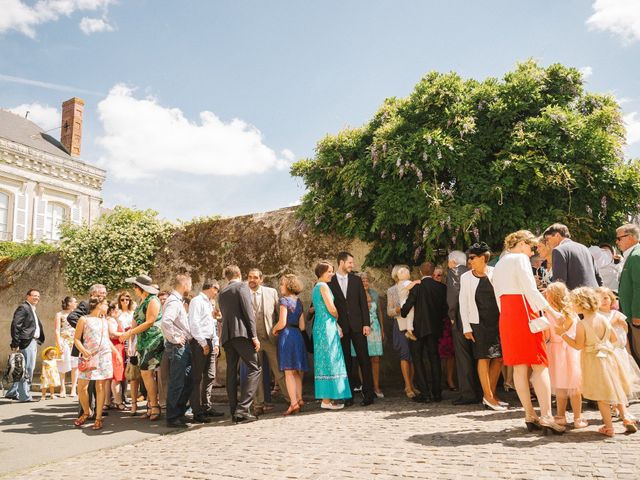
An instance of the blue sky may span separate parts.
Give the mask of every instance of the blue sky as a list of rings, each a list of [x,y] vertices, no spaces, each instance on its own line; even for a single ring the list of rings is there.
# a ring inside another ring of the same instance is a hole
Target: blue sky
[[[366,122],[387,96],[406,96],[422,76],[431,70],[456,71],[466,77],[501,76],[518,62],[533,57],[545,65],[558,62],[586,69],[588,90],[612,93],[621,101],[630,129],[628,155],[640,157],[640,0],[446,1],[271,1],[57,0],[30,1],[0,0],[0,108],[30,108],[31,118],[46,127],[57,127],[61,102],[76,94],[86,101],[81,159],[107,168],[108,179],[104,187],[104,202],[109,208],[117,204],[155,209],[169,219],[219,214],[231,215],[276,209],[295,203],[304,191],[302,183],[288,174],[290,160],[312,156],[316,142],[325,135]]]

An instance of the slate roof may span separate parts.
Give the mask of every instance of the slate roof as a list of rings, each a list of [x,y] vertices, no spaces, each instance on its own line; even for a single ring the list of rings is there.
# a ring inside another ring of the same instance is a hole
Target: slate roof
[[[0,137],[4,138],[11,141],[28,146],[59,157],[76,161],[80,159],[71,157],[67,150],[57,139],[46,133],[37,125],[24,117],[5,110],[0,109]],[[51,133],[58,135],[60,134],[59,130],[55,130]]]

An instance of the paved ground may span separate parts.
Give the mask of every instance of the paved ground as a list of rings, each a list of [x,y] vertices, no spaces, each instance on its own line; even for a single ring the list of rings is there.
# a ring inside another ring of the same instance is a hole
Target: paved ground
[[[278,413],[269,414],[252,424],[232,425],[228,418],[218,423],[168,434],[162,423],[156,424],[137,418],[112,415],[105,421],[105,430],[99,433],[70,427],[76,409],[67,398],[26,405],[0,404],[0,468],[7,478],[33,479],[54,478],[81,478],[85,479],[124,478],[142,479],[176,478],[204,479],[213,478],[261,479],[266,478],[324,479],[473,478],[555,479],[562,478],[621,478],[636,479],[640,477],[640,433],[607,439],[595,432],[600,425],[598,412],[590,411],[585,415],[593,424],[585,430],[571,432],[561,437],[525,433],[522,410],[499,413],[482,410],[480,406],[456,407],[449,402],[450,394],[441,404],[417,405],[396,394],[379,401],[371,408],[354,407],[336,412],[320,410],[317,403],[310,403],[303,414],[285,418]],[[640,404],[634,404],[630,410],[640,418]],[[622,425],[616,424],[617,431],[622,432]]]

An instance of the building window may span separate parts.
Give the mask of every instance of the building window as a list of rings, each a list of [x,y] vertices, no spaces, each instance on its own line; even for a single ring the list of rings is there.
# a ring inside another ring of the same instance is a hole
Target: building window
[[[60,234],[59,225],[65,221],[66,215],[66,210],[64,206],[56,203],[48,203],[46,211],[45,230],[45,237],[50,240],[56,241],[60,239]]]
[[[9,212],[10,198],[8,194],[0,192],[0,240],[10,240],[9,235],[9,230],[8,226],[9,220]]]

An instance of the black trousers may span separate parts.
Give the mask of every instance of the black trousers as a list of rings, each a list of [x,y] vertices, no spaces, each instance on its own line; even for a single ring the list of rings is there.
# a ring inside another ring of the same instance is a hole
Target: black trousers
[[[350,386],[353,395],[353,389],[360,383],[356,377],[357,373],[354,371],[351,353],[351,342],[353,344],[357,360],[362,376],[362,392],[364,400],[373,400],[375,396],[373,389],[373,381],[371,361],[369,357],[367,339],[361,331],[349,330],[347,331],[343,330],[343,336],[341,340],[341,344]]]
[[[204,355],[202,348],[196,340],[190,340],[192,367],[192,376],[193,388],[190,398],[190,404],[194,415],[200,415],[205,413],[211,406],[211,402],[210,397],[215,376],[215,365],[212,340],[208,338],[207,343],[210,351],[208,355]]]
[[[434,398],[441,398],[442,390],[442,369],[438,349],[438,337],[435,335],[426,335],[414,341],[409,340],[409,346],[414,367],[415,372],[414,377],[414,381],[419,391],[426,397],[429,397],[429,391]],[[431,388],[428,387],[427,373],[425,363],[425,358],[429,360],[430,368]]]
[[[258,362],[258,355],[251,340],[245,337],[237,337],[227,341],[223,346],[225,350],[227,365],[226,386],[229,402],[231,416],[243,416],[248,415],[261,378],[261,368]],[[242,384],[239,399],[237,390],[238,386],[238,363],[241,358],[244,362],[248,371],[246,383]]]
[[[473,351],[472,342],[464,336],[461,325],[454,324],[452,327],[452,335],[454,346],[459,395],[457,400],[464,401],[478,401],[482,395],[482,391],[477,373],[476,362],[473,355]]]

